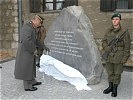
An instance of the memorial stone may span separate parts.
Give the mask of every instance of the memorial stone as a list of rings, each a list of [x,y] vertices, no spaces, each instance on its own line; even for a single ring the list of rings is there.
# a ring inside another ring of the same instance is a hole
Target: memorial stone
[[[84,75],[88,82],[88,84],[95,84],[100,82],[102,73],[103,72],[103,68],[100,57],[100,54],[98,50],[97,46],[93,37],[93,30],[92,25],[88,17],[85,15],[83,10],[81,6],[72,6],[65,8],[62,10],[49,28],[48,31],[47,36],[44,42],[50,49],[50,51],[49,55],[55,58],[72,67],[78,70]]]

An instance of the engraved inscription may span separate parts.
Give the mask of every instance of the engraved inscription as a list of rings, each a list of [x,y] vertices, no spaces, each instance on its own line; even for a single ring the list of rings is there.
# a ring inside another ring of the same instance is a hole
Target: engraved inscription
[[[83,50],[83,48],[79,47],[78,42],[77,44],[74,40],[74,32],[64,31],[54,31],[54,39],[47,43],[47,46],[48,44],[51,48],[51,52],[55,53],[59,53],[60,54],[72,56],[77,57],[82,57],[82,56],[79,52]]]

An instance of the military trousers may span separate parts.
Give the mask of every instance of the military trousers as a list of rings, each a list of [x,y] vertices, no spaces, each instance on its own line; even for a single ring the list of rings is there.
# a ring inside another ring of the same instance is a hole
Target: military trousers
[[[112,63],[108,62],[106,64],[106,70],[108,74],[108,80],[109,82],[113,82],[113,84],[120,84],[121,79],[121,75],[123,71],[123,64],[119,63],[121,64]]]
[[[23,80],[24,89],[31,89],[33,84],[35,84],[37,81],[34,79],[30,80]]]
[[[41,48],[37,48],[37,54],[40,58],[43,53],[43,50],[45,50]]]
[[[31,89],[33,84],[35,84],[37,82],[35,78],[36,78],[36,70],[35,61],[36,59],[34,55],[34,62],[33,67],[34,65],[32,73],[33,78],[30,80],[23,80],[23,83],[24,89]]]
[[[40,61],[40,57],[42,56],[43,52],[44,49],[40,48],[37,48],[37,56],[39,57],[36,57],[36,63],[37,65]]]

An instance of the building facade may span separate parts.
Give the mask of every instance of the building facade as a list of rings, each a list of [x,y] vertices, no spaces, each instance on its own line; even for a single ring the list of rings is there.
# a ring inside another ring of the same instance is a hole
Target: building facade
[[[131,0],[1,0],[0,3],[1,10],[0,11],[0,28],[1,26],[0,35],[0,61],[2,61],[16,56],[17,46],[18,46],[19,34],[22,24],[28,22],[32,16],[36,14],[40,14],[45,18],[44,25],[47,30],[53,21],[59,14],[60,10],[64,8],[65,7],[75,5],[84,7],[83,8],[85,13],[90,19],[93,26],[94,32],[93,34],[99,48],[100,50],[101,48],[101,39],[103,38],[105,31],[111,24],[110,18],[113,12],[117,11],[121,12],[122,16],[122,25],[126,27],[128,27],[130,34],[131,32],[131,37],[132,41],[130,61],[133,61],[133,25],[132,27],[133,19],[133,1]]]

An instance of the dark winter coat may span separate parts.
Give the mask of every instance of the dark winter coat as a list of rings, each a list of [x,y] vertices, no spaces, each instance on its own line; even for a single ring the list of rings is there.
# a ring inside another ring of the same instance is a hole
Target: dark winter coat
[[[20,34],[20,43],[19,43],[16,57],[15,68],[14,74],[16,79],[27,80],[31,80],[35,78],[36,76],[36,71],[35,60],[34,53],[36,49],[36,30],[37,29],[33,28],[32,23],[28,23],[24,25]]]

